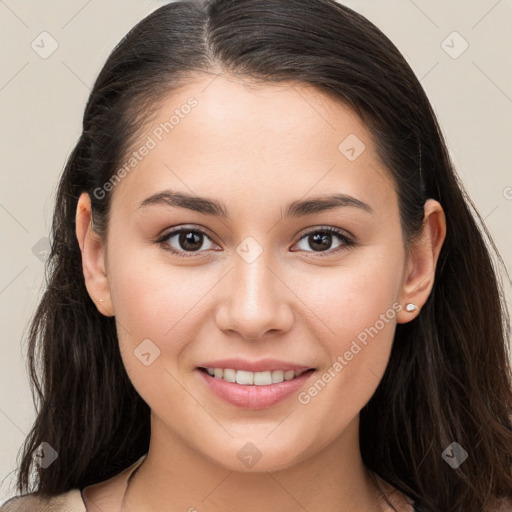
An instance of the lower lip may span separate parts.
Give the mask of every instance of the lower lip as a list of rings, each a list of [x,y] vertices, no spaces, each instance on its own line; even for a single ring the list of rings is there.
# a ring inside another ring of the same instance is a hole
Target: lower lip
[[[195,369],[211,391],[221,398],[234,405],[252,410],[264,409],[280,402],[299,390],[315,371],[309,370],[299,376],[287,381],[279,383],[267,385],[243,385],[229,382],[223,379],[213,377],[204,371],[199,369]]]

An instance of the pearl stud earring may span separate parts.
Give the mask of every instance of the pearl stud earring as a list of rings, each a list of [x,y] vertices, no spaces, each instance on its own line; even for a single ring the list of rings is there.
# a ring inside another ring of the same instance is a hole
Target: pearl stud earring
[[[412,312],[418,309],[418,308],[415,304],[411,303],[407,303],[405,308],[407,312]]]

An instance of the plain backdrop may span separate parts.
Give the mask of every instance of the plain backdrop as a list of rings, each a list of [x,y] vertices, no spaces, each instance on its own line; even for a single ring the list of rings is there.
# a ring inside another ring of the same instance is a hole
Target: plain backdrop
[[[0,0],[0,139],[1,143],[0,206],[1,247],[0,284],[1,343],[0,374],[0,503],[15,494],[14,475],[17,453],[35,417],[26,371],[26,330],[44,286],[44,260],[56,186],[66,160],[80,133],[83,110],[94,80],[111,50],[133,25],[163,3],[153,0]],[[512,171],[512,70],[510,58],[512,51],[512,2],[504,0],[352,0],[342,2],[369,18],[396,44],[420,80],[437,114],[459,175],[483,217],[509,270],[512,266]],[[508,303],[511,295],[507,286]]]

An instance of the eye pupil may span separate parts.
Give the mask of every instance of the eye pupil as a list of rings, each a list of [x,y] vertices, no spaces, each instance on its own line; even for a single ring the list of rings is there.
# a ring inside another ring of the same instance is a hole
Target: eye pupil
[[[332,235],[328,233],[316,233],[309,236],[309,242],[312,248],[315,248],[315,244],[320,244],[320,247],[316,247],[321,251],[328,250],[331,244]]]
[[[180,232],[179,239],[180,246],[184,249],[194,251],[199,250],[202,244],[202,235],[195,232],[190,231]]]
[[[326,228],[314,230],[300,237],[300,243],[309,245],[309,249],[303,247],[302,252],[314,252],[318,253],[323,252],[330,254],[357,245],[346,236],[337,230]],[[198,252],[203,254],[209,250],[202,249],[205,239],[210,240],[210,236],[200,230],[183,228],[178,229],[164,237],[159,242],[166,251],[184,256],[188,253]],[[333,237],[341,242],[339,247],[332,250],[333,242]],[[180,247],[172,248],[173,244],[172,239],[174,239],[174,243]]]

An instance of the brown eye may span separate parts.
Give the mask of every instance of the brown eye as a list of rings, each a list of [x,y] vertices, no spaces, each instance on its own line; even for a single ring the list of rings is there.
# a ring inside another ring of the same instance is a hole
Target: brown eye
[[[183,256],[187,256],[187,253],[192,253],[203,252],[209,249],[214,245],[211,241],[210,237],[204,232],[202,230],[189,228],[179,228],[181,229],[174,230],[167,234],[158,241],[166,251]],[[209,245],[204,248],[205,241],[208,241]]]
[[[174,230],[163,236],[158,242],[164,250],[180,256],[187,257],[212,249],[215,245],[208,234],[200,229],[183,227]],[[355,241],[344,232],[336,228],[330,227],[324,227],[309,231],[303,235],[297,244],[303,243],[311,249],[299,247],[299,250],[320,255],[330,255],[356,245]],[[338,243],[336,244],[333,249],[333,243]]]
[[[203,234],[192,231],[181,231],[178,235],[178,242],[179,246],[185,250],[196,251],[200,249],[203,242]]]
[[[299,244],[304,241],[303,247],[299,247],[300,250],[316,253],[327,252],[331,254],[355,245],[354,241],[342,231],[331,227],[326,227],[310,231],[302,236],[299,242]],[[337,239],[337,244],[334,248],[332,247]],[[312,249],[310,250],[304,246],[308,246]]]

